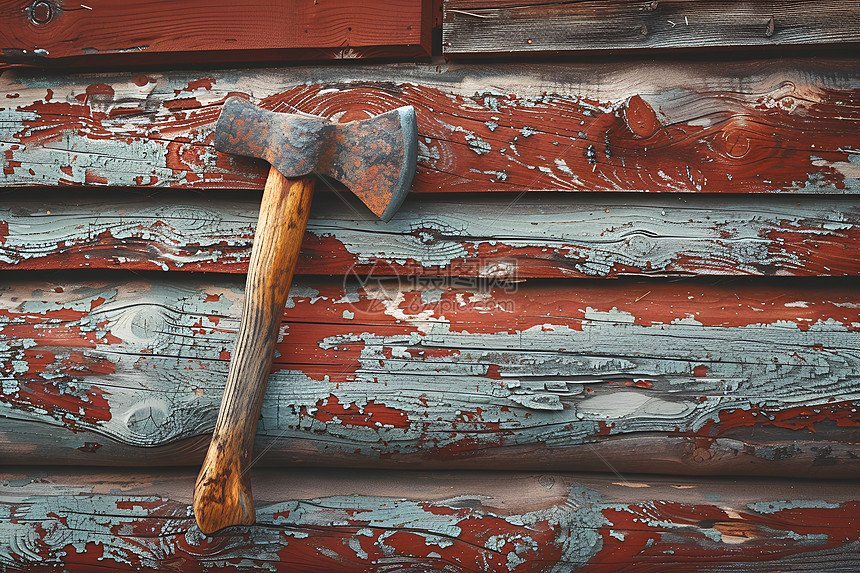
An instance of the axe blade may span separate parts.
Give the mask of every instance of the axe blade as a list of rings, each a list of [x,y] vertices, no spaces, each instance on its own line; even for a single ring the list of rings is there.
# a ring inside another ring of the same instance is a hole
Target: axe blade
[[[267,161],[286,177],[295,178],[312,174],[328,176],[340,181],[383,221],[388,221],[395,213],[409,191],[416,168],[417,150],[417,121],[413,106],[405,106],[367,119],[338,124],[327,119],[308,115],[280,113],[262,109],[235,95],[225,102],[217,125],[214,145],[217,150],[226,153],[256,157]]]

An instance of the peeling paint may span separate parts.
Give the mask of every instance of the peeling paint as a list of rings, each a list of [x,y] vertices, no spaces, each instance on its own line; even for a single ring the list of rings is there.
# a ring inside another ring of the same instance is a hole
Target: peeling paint
[[[345,117],[410,104],[416,107],[422,141],[415,191],[558,190],[625,191],[857,193],[860,176],[856,167],[858,117],[852,104],[860,84],[849,64],[796,59],[750,68],[740,63],[706,68],[693,63],[544,64],[516,70],[501,64],[475,66],[393,65],[340,68],[308,67],[285,74],[276,70],[159,73],[139,84],[125,76],[68,75],[66,86],[36,73],[4,73],[0,87],[19,96],[0,119],[0,141],[4,142],[2,185],[105,184],[115,186],[155,186],[215,188],[262,188],[266,172],[259,164],[218,154],[210,147],[211,131],[221,103],[230,93],[248,93],[266,107]],[[87,97],[93,86],[104,86],[100,92]],[[491,174],[506,173],[504,181]]]
[[[64,470],[26,476],[10,472],[0,477],[0,566],[11,571],[40,567],[71,569],[103,566],[122,571],[135,569],[198,571],[229,568],[238,571],[369,571],[392,563],[415,570],[546,572],[577,570],[602,571],[624,562],[662,569],[677,564],[679,556],[696,560],[697,567],[718,567],[727,561],[763,563],[768,568],[782,569],[804,555],[826,568],[826,563],[852,564],[860,544],[855,519],[857,503],[848,485],[824,481],[815,486],[823,500],[818,501],[778,480],[769,480],[766,490],[777,497],[790,493],[792,501],[775,510],[760,512],[747,508],[762,482],[736,479],[729,489],[724,481],[699,478],[692,490],[683,481],[651,478],[647,489],[616,488],[605,478],[562,474],[544,475],[561,486],[551,495],[532,474],[416,473],[351,471],[347,479],[340,470],[255,469],[256,525],[232,527],[214,536],[203,536],[194,523],[190,500],[194,477],[189,471],[86,473]],[[483,503],[447,507],[444,496],[477,496]],[[726,492],[718,504],[695,492]]]
[[[601,468],[602,460],[582,461],[595,446],[613,466],[631,464],[611,448],[650,431],[665,456],[695,468],[702,464],[760,464],[763,471],[842,472],[854,467],[849,445],[834,442],[829,427],[853,427],[860,397],[854,348],[858,337],[856,293],[849,287],[813,291],[783,282],[781,288],[658,284],[631,283],[521,284],[514,290],[429,285],[425,288],[381,282],[363,287],[316,279],[300,279],[293,286],[259,427],[259,442],[273,459],[360,463],[477,464],[485,468],[519,447],[532,452],[517,455],[518,464],[538,466],[550,455],[554,463]],[[16,440],[30,443],[37,423],[58,456],[88,464],[143,446],[163,448],[151,454],[173,460],[172,443],[205,435],[214,420],[241,309],[241,276],[212,283],[189,277],[148,283],[111,284],[65,283],[58,293],[51,284],[7,285],[0,294],[6,312],[0,318],[0,366],[8,373],[0,403],[8,423],[18,428],[5,442],[15,456]],[[51,408],[28,399],[37,391],[58,397]],[[756,442],[751,436],[761,430],[775,431],[782,441]],[[79,450],[84,440],[103,445],[92,453]],[[487,312],[505,301],[514,314]],[[785,306],[802,298],[807,307]],[[696,321],[673,320],[693,314]]]
[[[731,203],[710,197],[670,198],[603,198],[599,203],[585,198],[559,197],[511,202],[505,197],[483,195],[465,204],[437,198],[410,199],[389,223],[357,218],[358,204],[347,204],[319,195],[306,235],[297,273],[323,273],[374,277],[438,274],[495,277],[612,277],[629,274],[660,275],[774,275],[829,276],[857,274],[860,262],[843,254],[860,247],[860,214],[852,203],[819,197],[797,200],[773,197],[765,205],[753,198],[733,198]],[[245,194],[225,196],[213,194],[204,201],[175,193],[147,198],[117,198],[112,195],[94,196],[92,192],[17,199],[0,212],[0,267],[13,269],[74,268],[126,268],[245,273],[260,199]],[[115,204],[114,210],[101,209],[100,200]],[[802,298],[785,304],[802,304]]]
[[[821,500],[811,500],[795,501],[784,500],[780,501],[756,502],[747,505],[751,510],[761,514],[774,514],[787,510],[815,508],[822,509],[833,509],[840,506],[836,503],[831,503]]]

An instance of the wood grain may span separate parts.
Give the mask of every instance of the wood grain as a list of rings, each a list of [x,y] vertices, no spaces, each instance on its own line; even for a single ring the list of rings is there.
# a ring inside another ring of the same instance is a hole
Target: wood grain
[[[856,276],[860,270],[860,208],[854,197],[769,197],[765,203],[755,196],[711,196],[532,194],[515,199],[509,195],[474,194],[467,203],[454,195],[412,196],[389,223],[382,223],[347,196],[320,192],[315,202],[296,272],[300,274],[444,275],[494,278],[559,277],[615,277],[634,274],[653,276],[679,275]],[[27,270],[88,268],[246,273],[260,199],[256,193],[236,192],[122,191],[83,189],[79,191],[12,191],[0,196],[0,270]]]
[[[553,468],[576,470],[841,476],[857,475],[856,407],[860,398],[860,301],[856,281],[783,280],[777,285],[752,281],[693,282],[575,281],[480,282],[463,278],[393,281],[305,278],[292,287],[258,431],[257,448],[266,463],[387,467]],[[241,277],[198,277],[130,281],[123,274],[111,282],[81,281],[61,272],[38,281],[6,283],[0,295],[3,440],[0,453],[9,463],[39,460],[53,463],[141,465],[198,464],[214,421],[235,340],[242,299]]]
[[[444,5],[443,52],[450,57],[468,55],[509,55],[513,53],[558,53],[604,50],[658,50],[686,48],[714,49],[732,47],[809,45],[860,42],[860,6],[852,0],[763,0],[749,1],[632,0],[557,2],[542,0],[448,0]]]
[[[216,536],[203,536],[195,526],[189,498],[194,476],[189,471],[105,472],[6,466],[0,476],[0,565],[8,572],[79,571],[275,571],[330,572],[444,571],[454,573],[582,571],[586,572],[631,571],[854,571],[860,564],[857,487],[845,482],[764,479],[736,480],[578,475],[559,473],[391,472],[279,469],[258,471],[253,484],[261,501],[257,525],[230,528]]]
[[[255,520],[254,504],[248,474],[252,461],[255,435],[283,314],[310,211],[315,180],[311,177],[288,179],[272,166],[264,192],[246,282],[241,321],[236,344],[233,349],[226,383],[211,442],[195,487],[194,512],[201,531],[210,534],[229,525],[252,525]]]
[[[87,185],[262,189],[267,167],[263,162],[224,156],[211,147],[212,130],[222,102],[233,93],[245,93],[264,108],[285,111],[302,111],[349,122],[408,104],[415,106],[420,136],[418,166],[414,187],[416,192],[522,191],[526,190],[854,194],[860,190],[860,74],[857,59],[770,59],[726,62],[645,62],[459,66],[416,65],[305,67],[264,70],[60,75],[10,70],[0,75],[0,91],[5,92],[0,111],[0,186]]]
[[[52,1],[14,0],[0,6],[0,67],[15,64],[42,66],[114,66],[129,68],[137,65],[170,64],[278,61],[302,59],[348,59],[366,57],[408,58],[431,55],[431,17],[429,1],[389,0],[368,4],[354,1],[318,2],[289,1],[274,3],[257,0],[214,0],[202,4],[194,2],[175,2],[167,5],[157,0],[141,0],[134,2],[114,2],[110,0],[89,0],[84,4],[57,3]]]

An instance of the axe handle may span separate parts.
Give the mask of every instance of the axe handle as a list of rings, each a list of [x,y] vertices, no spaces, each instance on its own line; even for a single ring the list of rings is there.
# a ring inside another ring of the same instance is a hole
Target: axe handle
[[[287,179],[272,166],[268,175],[257,225],[247,277],[244,303],[237,343],[231,357],[229,373],[211,443],[195,486],[193,505],[196,520],[202,532],[209,534],[230,525],[252,525],[256,520],[248,472],[262,402],[269,375],[280,324],[307,222],[313,193],[314,180],[310,177]]]

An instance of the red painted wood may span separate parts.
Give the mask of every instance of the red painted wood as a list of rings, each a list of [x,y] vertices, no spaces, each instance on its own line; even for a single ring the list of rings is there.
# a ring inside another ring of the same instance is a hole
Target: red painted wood
[[[298,274],[447,275],[518,278],[533,277],[618,277],[622,275],[754,275],[835,276],[860,274],[860,208],[852,198],[773,197],[765,204],[747,197],[626,197],[561,195],[523,198],[512,203],[509,196],[480,195],[463,204],[454,196],[411,197],[388,224],[355,216],[365,208],[356,202],[346,205],[331,193],[318,193],[303,241]],[[6,194],[0,212],[0,270],[34,270],[88,268],[246,273],[260,196],[245,192],[209,192],[204,198],[196,193],[123,191],[115,192],[87,189],[74,192],[20,190]]]
[[[288,0],[275,3],[256,0],[216,0],[203,3],[184,1],[167,4],[154,0],[119,2],[108,0],[88,0],[79,4],[55,2],[51,0],[16,0],[0,5],[0,67],[18,64],[41,66],[113,66],[127,68],[142,64],[160,64],[246,62],[373,57],[407,58],[431,55],[431,1],[395,0],[367,3],[340,0],[336,2]]]
[[[290,298],[256,447],[269,463],[386,467],[557,468],[604,471],[608,465],[621,471],[844,476],[857,469],[856,339],[860,328],[860,303],[851,282],[827,286],[807,281],[780,281],[780,285],[736,281],[715,285],[655,282],[541,281],[490,289],[450,285],[416,288],[372,281],[365,288],[336,281],[303,281]],[[184,281],[173,283],[21,285],[4,293],[2,369],[11,377],[0,393],[0,401],[14,420],[36,420],[5,444],[5,456],[31,464],[27,447],[47,440],[53,459],[86,464],[197,464],[206,445],[195,438],[210,430],[238,327],[239,281],[199,285]]]
[[[446,473],[276,469],[256,471],[254,487],[259,494],[257,523],[253,526],[229,528],[214,536],[201,536],[189,508],[193,474],[181,471],[115,472],[109,473],[10,467],[0,475],[4,493],[0,505],[0,528],[13,534],[0,537],[0,550],[6,571],[119,571],[246,572],[253,571],[379,573],[395,571],[443,571],[455,573],[530,573],[577,570],[589,573],[676,571],[730,571],[855,570],[860,562],[860,526],[857,488],[846,482],[815,481],[690,479],[629,475],[586,476],[545,471],[537,473]]]
[[[860,81],[855,60],[774,60],[715,64],[563,65],[428,68],[309,69],[274,76],[265,72],[238,77],[230,72],[161,75],[83,76],[52,80],[10,76],[7,84],[9,115],[4,130],[8,142],[0,185],[91,185],[261,189],[267,172],[262,162],[215,153],[210,146],[221,103],[229,94],[253,92],[261,107],[282,111],[301,111],[347,121],[408,104],[416,107],[421,148],[414,188],[415,192],[524,191],[530,190],[740,193],[800,192],[857,193],[860,179],[853,149],[860,148]]]

